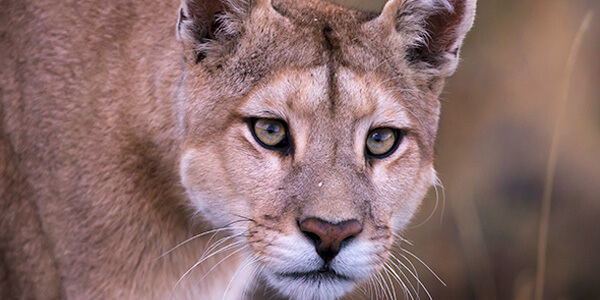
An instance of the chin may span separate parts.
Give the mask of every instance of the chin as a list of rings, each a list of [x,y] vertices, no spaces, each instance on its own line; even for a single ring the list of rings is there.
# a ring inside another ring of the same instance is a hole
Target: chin
[[[313,299],[317,300],[336,299],[351,291],[358,283],[357,279],[342,275],[337,274],[333,271],[317,271],[297,273],[278,273],[265,271],[264,275],[269,285],[277,290],[279,294],[290,299],[304,300]]]

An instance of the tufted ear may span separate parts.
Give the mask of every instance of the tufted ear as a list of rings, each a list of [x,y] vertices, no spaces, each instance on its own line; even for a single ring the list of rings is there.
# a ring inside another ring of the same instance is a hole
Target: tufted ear
[[[243,30],[242,26],[245,19],[249,18],[253,6],[270,6],[270,0],[181,0],[177,25],[177,36],[179,40],[183,42],[186,61],[194,63],[198,63],[204,59],[213,46],[221,45],[234,42],[241,34]]]
[[[475,14],[476,0],[390,0],[383,9],[378,21],[383,22],[385,26],[393,26],[395,34],[399,34],[403,42],[406,57],[410,64],[419,68],[429,69],[436,75],[442,77],[450,76],[455,70],[458,63],[458,55],[463,39],[472,26]]]

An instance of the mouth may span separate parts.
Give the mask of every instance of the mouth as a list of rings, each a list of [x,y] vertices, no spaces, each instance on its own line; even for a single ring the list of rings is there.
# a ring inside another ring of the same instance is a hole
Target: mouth
[[[324,269],[306,272],[297,272],[279,273],[275,273],[278,277],[296,280],[313,281],[315,282],[325,280],[353,281],[353,279],[347,276],[336,273],[333,269],[325,268]]]

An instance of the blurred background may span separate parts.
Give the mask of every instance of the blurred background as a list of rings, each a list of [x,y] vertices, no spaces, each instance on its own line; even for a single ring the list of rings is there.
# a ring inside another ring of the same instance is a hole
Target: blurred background
[[[420,279],[434,299],[532,299],[536,273],[538,236],[542,198],[552,136],[565,81],[567,60],[576,34],[587,12],[596,11],[589,30],[584,36],[574,71],[560,140],[550,215],[544,299],[600,299],[600,0],[479,0],[475,25],[465,41],[458,70],[448,81],[442,98],[443,107],[437,146],[436,168],[445,188],[445,203],[440,202],[432,217],[424,223],[435,207],[436,197],[433,189],[406,235],[414,246],[403,243],[402,247],[417,255],[445,282],[445,287],[416,259],[400,250],[415,266]],[[385,1],[358,1],[370,7],[381,7]],[[420,299],[429,299],[421,286],[419,293]]]
[[[403,269],[411,296],[407,299],[533,299],[538,253],[538,234],[546,173],[554,128],[566,78],[567,59],[579,27],[588,11],[595,11],[589,31],[585,33],[574,69],[559,143],[555,179],[552,189],[545,280],[544,299],[600,299],[600,0],[479,0],[474,27],[467,37],[461,52],[461,62],[455,75],[448,80],[441,98],[443,106],[436,148],[436,168],[444,187],[430,192],[405,235],[410,242],[403,242],[395,254],[407,267]],[[330,0],[374,10],[382,7],[386,0]],[[376,293],[358,291],[347,299],[390,299],[392,295],[378,288]],[[396,282],[396,295],[402,300],[402,287]]]

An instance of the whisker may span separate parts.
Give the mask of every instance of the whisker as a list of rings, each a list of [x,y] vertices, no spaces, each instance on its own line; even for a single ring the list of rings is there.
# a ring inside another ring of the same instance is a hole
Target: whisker
[[[393,299],[395,300],[397,299],[397,295],[395,290],[395,286],[393,283],[393,281],[389,274],[390,273],[388,269],[384,267],[383,271],[384,270],[385,271],[384,275],[387,277],[388,281],[386,281],[386,284],[391,287],[390,289],[393,295]]]
[[[231,237],[233,236],[228,236],[222,237],[215,242],[213,244],[212,241],[215,237],[217,233],[214,233],[207,242],[206,245],[208,245],[208,246],[204,251],[200,258],[201,259],[208,253],[225,242],[233,238]]]
[[[390,266],[386,261],[385,266],[387,269],[387,271],[391,273],[393,278],[394,276],[398,282],[403,288],[404,298],[406,299],[408,294],[411,297],[409,298],[414,299],[407,286],[397,273],[393,268],[394,267]]]
[[[406,265],[405,265],[396,257],[392,255],[393,259],[394,259],[399,263],[397,263],[392,260],[389,261],[395,266],[405,279],[410,286],[412,291],[414,292],[416,297],[419,298],[419,294],[418,285],[416,289],[409,277],[402,271],[402,267],[406,268]],[[417,276],[418,278],[418,273]]]
[[[394,232],[393,233],[394,237],[396,237],[397,238],[399,243],[402,242],[403,242],[411,246],[414,246],[412,242],[407,239],[406,239],[398,234]],[[400,247],[402,246],[400,245],[399,245]]]
[[[443,221],[443,217],[445,209],[446,196],[445,192],[445,188],[440,178],[436,175],[435,176],[435,181],[434,186],[436,189],[436,193],[437,191],[437,187],[439,187],[441,188],[442,196],[442,205],[440,217],[440,225],[441,225]]]
[[[375,278],[373,275],[370,279],[370,284],[372,284],[372,291],[374,292],[376,300],[377,299],[379,299],[379,292],[375,282],[376,282]]]
[[[411,289],[415,294],[418,300],[419,298],[420,300],[420,287],[418,284],[415,286],[410,279],[402,269],[399,269],[399,271],[403,278],[407,279],[406,280],[409,284]]]
[[[232,215],[240,218],[246,221],[250,221],[255,223],[257,222],[253,219],[252,218],[243,216],[238,214],[233,213],[229,213]]]
[[[211,252],[209,251],[212,251],[222,244],[230,240],[244,235],[246,233],[244,232],[241,233],[229,236],[223,237],[218,240],[213,244],[208,247],[203,253],[200,258],[201,259],[207,254]],[[213,237],[214,239],[214,234],[209,241],[208,240],[207,244],[210,244],[211,241]]]
[[[372,299],[373,299],[373,296],[377,297],[376,292],[375,294],[375,289],[372,278],[370,278],[368,282],[369,298]]]
[[[370,285],[370,281],[366,281],[366,280],[362,283],[361,287],[365,297],[367,297],[370,299],[372,299],[373,298],[372,293],[372,289]]]
[[[359,284],[357,288],[360,291],[361,295],[367,296],[367,291],[366,284],[364,281],[363,283]]]
[[[239,272],[252,263],[256,259],[251,255],[242,262],[235,272],[227,286],[223,295],[222,300],[225,300],[226,297],[230,287],[234,280],[237,276]]]
[[[416,255],[405,249],[400,249],[404,252],[408,254],[419,261],[422,264],[431,272],[442,285],[447,286],[445,282],[426,264],[419,258]]]
[[[398,253],[400,256],[400,257],[405,259],[406,261],[410,266],[412,271],[418,276],[418,272],[416,267],[409,258],[402,254]]]
[[[389,289],[388,289],[384,279],[383,278],[381,274],[381,272],[379,272],[375,274],[377,276],[378,280],[379,283],[382,289],[382,293],[384,297],[385,296],[386,299],[389,299],[388,296],[391,297],[391,296],[389,293]]]
[[[157,260],[165,256],[187,243],[193,240],[211,233],[215,233],[223,231],[225,231],[233,229],[245,229],[245,227],[229,227],[225,228],[221,228],[215,229],[201,233],[189,238],[182,242],[177,245],[166,252],[157,257],[152,260],[153,261]]]
[[[411,269],[408,268],[398,257],[394,255],[394,257],[403,267],[412,271],[416,276],[417,277],[419,277],[418,271],[416,267],[409,258],[400,253],[395,253],[400,255],[400,257],[405,259],[407,263],[411,266]]]
[[[209,255],[205,257],[204,253],[199,260],[204,261],[210,258],[218,254],[228,250],[232,248],[245,242],[243,241],[235,241],[237,242],[232,242],[232,243],[226,246],[211,253],[209,252],[205,254]],[[221,244],[227,240],[233,238],[232,236],[224,241],[220,242]],[[216,247],[212,248],[215,249],[216,249]],[[210,255],[207,254],[210,253]]]
[[[434,215],[438,207],[439,203],[439,198],[438,185],[434,184],[433,187],[434,187],[435,195],[435,203],[434,207],[425,220],[416,225],[410,227],[414,228],[422,226],[424,224],[431,219]]]
[[[407,268],[405,268],[409,273],[409,274],[413,276],[419,285],[423,288],[427,295],[430,300],[432,299],[432,298],[428,290],[418,277],[418,276],[413,273],[412,271]],[[398,259],[398,264],[399,263],[403,265],[405,265],[400,261]]]
[[[238,245],[244,241],[239,241],[222,248],[206,257],[202,258],[202,257],[191,267],[180,277],[174,286],[171,292],[171,297],[168,299],[171,299],[173,293],[184,278],[196,267],[208,259],[215,255],[228,250]]]
[[[242,294],[244,298],[248,295],[248,287],[252,281],[256,289],[256,284],[254,281],[256,280],[257,274],[261,269],[261,266],[257,263],[260,261],[264,259],[265,258],[255,258],[254,267],[252,272],[251,272],[249,280],[248,280],[244,286]]]
[[[240,252],[241,251],[246,249],[249,248],[247,245],[244,245],[230,254],[226,256],[226,257],[222,259],[216,264],[204,275],[194,284],[194,286],[197,285],[218,266],[222,263],[228,259],[232,256]]]
[[[381,289],[381,295],[385,297],[386,292],[380,277],[380,273],[379,272],[375,274],[374,278],[377,284],[378,284]]]

